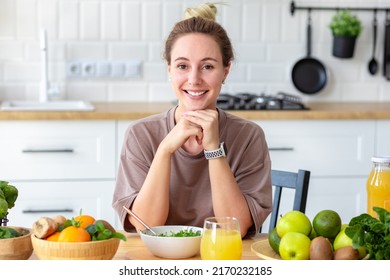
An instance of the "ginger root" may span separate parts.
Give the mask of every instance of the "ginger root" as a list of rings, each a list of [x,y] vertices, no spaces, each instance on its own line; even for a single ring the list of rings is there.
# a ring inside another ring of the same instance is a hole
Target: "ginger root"
[[[34,223],[32,228],[33,232],[34,235],[38,238],[43,239],[49,236],[57,231],[58,226],[59,226],[55,220],[49,217],[41,217],[35,222]]]
[[[53,216],[52,219],[57,223],[58,227],[64,224],[67,219],[64,216],[60,215],[55,215],[57,216]]]

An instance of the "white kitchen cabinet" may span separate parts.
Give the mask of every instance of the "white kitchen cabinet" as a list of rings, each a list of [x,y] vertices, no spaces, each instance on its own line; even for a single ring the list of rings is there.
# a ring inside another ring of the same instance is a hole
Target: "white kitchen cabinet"
[[[317,120],[293,121],[260,121],[256,121],[264,130],[269,148],[273,169],[287,170],[295,172],[299,169],[305,169],[311,171],[311,175],[306,212],[311,219],[322,209],[333,209],[340,213],[344,223],[348,223],[352,217],[356,216],[366,211],[366,199],[365,182],[371,168],[371,158],[375,152],[376,121],[321,121]],[[293,193],[287,191],[284,196],[284,204],[281,208],[280,215],[292,209]],[[268,229],[267,225],[263,226]]]
[[[98,219],[105,219],[115,226],[116,222],[116,216],[111,206],[112,200],[112,196],[115,184],[115,179],[110,180],[92,181],[68,181],[64,180],[58,181],[26,182],[18,182],[17,185],[19,192],[19,196],[14,208],[10,209],[9,214],[9,225],[14,225],[27,227],[31,227],[34,221],[43,216],[49,216],[62,215],[69,218],[79,215],[81,211]]]
[[[389,142],[390,136],[390,121],[384,120],[380,120],[382,121],[377,121],[377,130],[376,147],[375,156],[390,156],[390,140]]]
[[[0,139],[0,153],[3,159],[0,163],[0,179],[8,181],[19,188],[19,196],[15,208],[11,209],[9,216],[11,224],[28,226],[38,217],[60,214],[69,217],[78,215],[80,210],[94,216],[99,219],[106,219],[116,227],[117,223],[112,205],[112,197],[115,184],[116,142],[116,121],[5,121],[0,123],[0,129],[3,135]]]
[[[10,180],[41,180],[62,179],[115,178],[115,144],[115,121],[109,121],[20,121],[10,121],[8,122],[0,122],[0,130],[4,136],[0,138],[0,153],[5,160],[0,163],[1,177]]]

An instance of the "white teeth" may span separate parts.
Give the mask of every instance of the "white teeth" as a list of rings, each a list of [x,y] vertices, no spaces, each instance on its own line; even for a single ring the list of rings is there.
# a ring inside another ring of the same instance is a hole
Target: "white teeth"
[[[206,91],[198,92],[191,91],[187,91],[187,93],[193,96],[199,96],[205,93],[206,93]]]

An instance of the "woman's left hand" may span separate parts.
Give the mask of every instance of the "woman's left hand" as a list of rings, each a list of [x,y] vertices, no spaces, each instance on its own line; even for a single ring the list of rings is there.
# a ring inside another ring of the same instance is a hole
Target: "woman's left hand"
[[[199,144],[202,144],[205,150],[213,150],[218,148],[220,143],[219,136],[218,117],[218,113],[216,110],[206,109],[206,110],[187,111],[183,115],[187,120],[201,127],[203,131],[203,135],[202,139],[197,139]]]

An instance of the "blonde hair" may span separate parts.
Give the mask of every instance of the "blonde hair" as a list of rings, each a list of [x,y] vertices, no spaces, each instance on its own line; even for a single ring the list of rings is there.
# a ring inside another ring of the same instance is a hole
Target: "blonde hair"
[[[187,8],[185,11],[184,15],[184,19],[187,19],[193,17],[200,17],[214,21],[215,21],[217,12],[217,9],[214,3],[204,3],[202,5],[201,3],[198,7],[192,8]]]
[[[224,28],[215,21],[217,9],[214,3],[204,3],[195,8],[188,8],[185,12],[184,19],[176,23],[169,35],[165,43],[165,47],[163,56],[169,66],[171,63],[171,53],[174,43],[182,36],[192,33],[199,33],[211,36],[216,42],[220,48],[223,60],[223,64],[226,68],[234,58],[233,50],[231,42]]]

